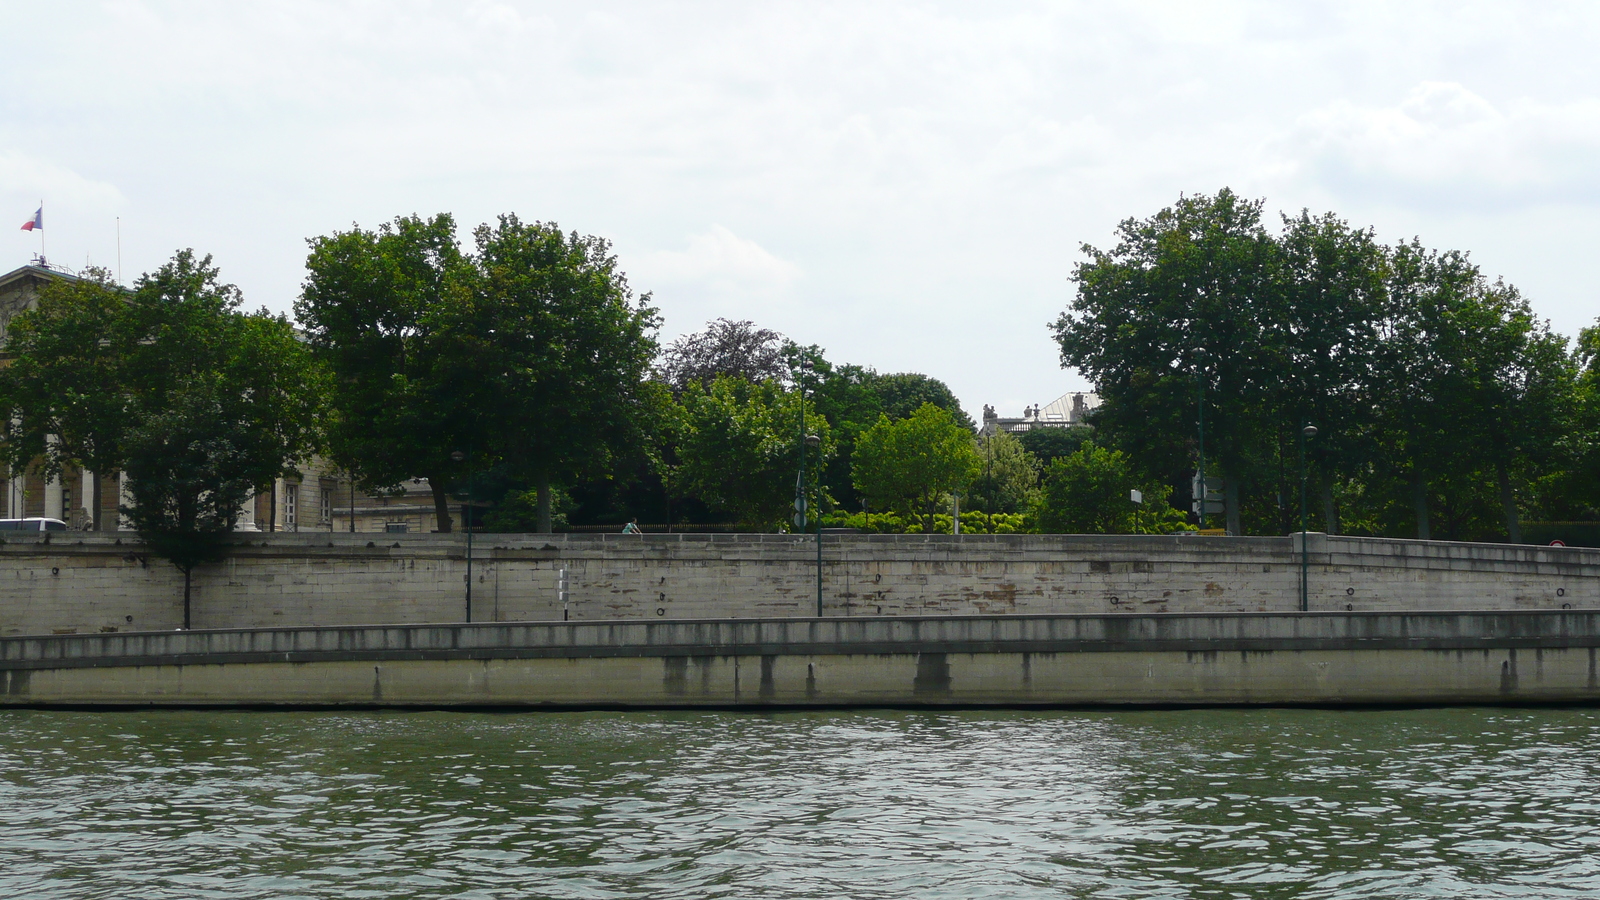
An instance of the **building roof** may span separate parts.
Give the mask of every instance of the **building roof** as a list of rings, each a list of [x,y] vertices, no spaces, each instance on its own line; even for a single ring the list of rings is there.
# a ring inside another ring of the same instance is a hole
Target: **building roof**
[[[1084,424],[1086,415],[1101,404],[1098,395],[1090,392],[1069,392],[1042,406],[1027,406],[1020,417],[1000,417],[991,406],[985,406],[982,429],[983,433],[993,433],[998,431],[1023,432],[1042,427],[1061,427]]]
[[[31,263],[20,267],[0,276],[0,291],[4,290],[15,282],[30,280],[46,281],[51,280],[65,280],[74,281],[78,280],[78,276],[45,264]]]

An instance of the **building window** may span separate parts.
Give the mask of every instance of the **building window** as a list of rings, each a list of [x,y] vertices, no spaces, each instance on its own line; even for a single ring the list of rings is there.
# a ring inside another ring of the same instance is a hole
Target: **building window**
[[[320,492],[320,514],[319,523],[324,525],[331,524],[333,520],[333,489],[328,487],[323,487]]]
[[[297,531],[297,516],[298,484],[286,482],[284,488],[284,522],[287,531]]]

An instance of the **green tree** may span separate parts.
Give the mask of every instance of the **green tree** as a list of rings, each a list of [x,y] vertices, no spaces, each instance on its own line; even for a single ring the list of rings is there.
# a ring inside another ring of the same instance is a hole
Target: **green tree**
[[[1165,533],[1186,528],[1182,515],[1167,504],[1171,488],[1139,478],[1130,458],[1120,451],[1097,446],[1091,440],[1073,454],[1054,460],[1046,473],[1035,512],[1039,530],[1046,533],[1102,534]],[[1142,503],[1134,503],[1132,491],[1142,491]]]
[[[972,487],[969,504],[972,509],[990,513],[1014,513],[1028,507],[1033,501],[1041,465],[1016,436],[1005,432],[999,432],[992,435],[978,435],[978,451],[982,460],[982,470]]]
[[[921,516],[925,533],[934,531],[934,517],[949,494],[964,492],[982,473],[982,464],[972,432],[945,409],[926,402],[907,418],[895,422],[886,415],[857,438],[853,474],[854,486],[874,505],[903,509],[908,515]]]
[[[1558,513],[1551,518],[1600,520],[1600,324],[1581,330],[1573,351],[1573,362],[1578,372],[1575,391],[1573,425],[1566,439],[1569,466],[1558,477],[1551,479],[1547,489],[1555,497],[1546,504]]]
[[[1433,537],[1435,530],[1430,507],[1437,507],[1447,520],[1443,535],[1451,538],[1487,536],[1469,524],[1480,501],[1494,497],[1507,538],[1521,540],[1516,486],[1534,484],[1561,456],[1561,446],[1577,412],[1575,364],[1567,354],[1564,339],[1550,333],[1515,289],[1500,282],[1489,283],[1463,254],[1426,251],[1414,242],[1394,248],[1391,254],[1387,311],[1369,390],[1377,416],[1375,427],[1376,458],[1391,477],[1407,486],[1417,537]]]
[[[477,274],[456,243],[454,218],[443,213],[428,220],[405,216],[371,231],[355,229],[309,240],[308,275],[295,309],[316,359],[330,372],[327,419],[328,455],[366,491],[379,494],[417,476],[426,477],[432,490],[439,531],[452,530],[447,485],[486,461],[487,423],[498,405],[478,367],[468,365],[470,354],[455,344],[461,334],[451,329],[471,302]],[[474,460],[456,461],[452,453],[473,450]]]
[[[133,504],[120,510],[154,552],[170,560],[184,575],[184,623],[190,627],[192,568],[217,558],[221,536],[232,530],[242,505],[255,493],[267,489],[317,448],[321,385],[308,354],[286,319],[263,312],[241,315],[238,288],[221,282],[209,256],[198,260],[186,249],[158,271],[140,278],[113,331],[119,382],[130,396],[138,426],[127,435],[125,469]]]
[[[1084,245],[1088,260],[1076,266],[1077,296],[1053,326],[1064,366],[1080,369],[1095,384],[1102,401],[1093,419],[1102,439],[1134,455],[1141,470],[1166,472],[1176,481],[1194,468],[1197,394],[1204,387],[1208,473],[1223,475],[1229,533],[1241,533],[1241,500],[1246,486],[1269,476],[1277,467],[1262,448],[1271,447],[1280,423],[1274,400],[1280,396],[1285,366],[1282,253],[1277,241],[1261,225],[1261,201],[1245,201],[1226,188],[1214,196],[1189,196],[1146,220],[1125,220],[1117,228],[1118,244],[1108,252]]]
[[[1095,431],[1092,427],[1085,425],[1067,425],[1069,426],[1033,428],[1018,434],[1017,439],[1023,448],[1033,455],[1038,462],[1041,470],[1048,467],[1055,459],[1075,453],[1084,443],[1093,439]]]
[[[1320,434],[1307,446],[1309,478],[1322,507],[1325,531],[1336,535],[1341,529],[1335,496],[1338,486],[1361,478],[1371,461],[1374,408],[1369,392],[1387,299],[1386,282],[1387,250],[1375,241],[1371,230],[1357,230],[1331,214],[1315,217],[1304,211],[1297,217],[1284,216],[1284,230],[1280,238],[1284,300],[1282,334],[1275,343],[1285,351],[1279,397],[1274,400],[1280,424],[1275,439],[1280,456],[1295,454],[1294,437],[1305,423],[1317,425]],[[1297,495],[1298,487],[1280,476],[1278,490]],[[1283,530],[1297,529],[1298,525],[1281,522]]]
[[[820,447],[808,450],[807,470],[816,472],[819,455],[824,462],[836,450],[832,428],[796,390],[786,390],[773,379],[753,384],[740,377],[719,376],[707,387],[695,382],[684,391],[676,426],[678,433],[676,444],[680,461],[675,474],[681,490],[692,493],[736,516],[745,525],[771,527],[789,519],[801,458],[800,422],[803,413],[807,432],[819,436]],[[824,499],[812,483],[811,503],[818,509]]]
[[[184,627],[190,624],[192,568],[218,557],[244,503],[316,449],[320,383],[307,352],[286,320],[266,313],[242,314],[238,288],[221,282],[211,259],[184,250],[155,272],[142,276],[130,292],[114,288],[103,273],[47,290],[38,308],[17,317],[18,359],[4,377],[6,397],[30,424],[12,429],[7,453],[44,452],[46,466],[57,470],[69,460],[85,463],[98,474],[125,472],[134,504],[120,509],[149,547],[184,572]],[[54,374],[63,379],[54,398],[43,380]]]
[[[118,352],[120,345],[113,340],[119,322],[124,318],[129,298],[105,270],[89,268],[76,280],[56,280],[42,287],[37,307],[18,316],[11,324],[6,349],[14,360],[0,371],[0,404],[13,412],[4,418],[4,449],[8,470],[19,473],[35,459],[41,460],[46,476],[59,475],[66,464],[77,461],[95,473],[91,489],[92,529],[101,530],[102,477],[120,472],[124,463],[124,439],[134,419],[130,395],[120,380]]]
[[[485,427],[491,454],[537,489],[539,531],[548,532],[551,527],[551,481],[567,481],[581,475],[610,471],[618,461],[645,446],[649,428],[642,388],[657,350],[654,333],[659,323],[648,294],[635,299],[605,239],[564,232],[553,223],[524,223],[510,214],[476,230],[478,280],[470,303],[455,307],[450,319],[448,367],[469,377],[492,398],[492,417]]]
[[[893,420],[911,418],[924,404],[931,404],[945,410],[958,422],[971,431],[975,429],[973,421],[963,410],[958,399],[944,381],[919,373],[902,373],[880,374],[872,372],[866,380],[877,395],[882,412]]]

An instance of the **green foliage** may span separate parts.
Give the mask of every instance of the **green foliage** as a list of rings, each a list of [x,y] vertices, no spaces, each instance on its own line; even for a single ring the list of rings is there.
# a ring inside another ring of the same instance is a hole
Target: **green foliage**
[[[130,394],[123,387],[118,367],[121,343],[113,340],[126,313],[127,295],[104,270],[90,268],[77,280],[54,280],[43,287],[36,307],[17,316],[9,325],[6,351],[13,357],[11,364],[0,370],[0,405],[14,413],[2,422],[4,459],[9,471],[21,471],[34,460],[41,460],[45,475],[59,475],[67,462],[78,461],[96,473],[115,473],[124,466],[124,438],[135,420]],[[101,509],[97,477],[91,502],[93,510]]]
[[[1120,451],[1099,447],[1091,441],[1084,444],[1076,453],[1053,461],[1046,473],[1035,514],[1039,530],[1045,533],[1108,534],[1152,533],[1162,534],[1189,529],[1182,514],[1169,505],[1170,487],[1140,481],[1128,456]],[[1136,504],[1130,499],[1134,489],[1143,492],[1143,504]]]
[[[202,380],[171,396],[166,407],[152,414],[126,436],[130,504],[119,511],[154,553],[172,562],[185,576],[184,628],[190,625],[190,576],[194,567],[220,559],[226,551],[225,537],[232,531],[242,505],[255,494],[257,484],[247,436],[225,410],[224,399],[215,384]]]
[[[829,528],[854,528],[864,533],[887,534],[924,534],[924,523],[919,519],[908,519],[898,513],[852,513],[835,512],[824,516],[823,525]],[[963,534],[1002,534],[1023,533],[1027,531],[1027,517],[1020,513],[996,513],[991,515],[978,511],[962,510],[961,515],[961,530]],[[933,533],[950,534],[953,529],[953,516],[938,512],[933,518]]]
[[[1017,434],[1016,438],[1024,449],[1033,455],[1042,470],[1057,458],[1072,455],[1085,443],[1094,439],[1095,429],[1085,425],[1071,425],[1063,427],[1052,427],[1034,428]]]
[[[483,518],[484,530],[493,533],[523,533],[536,532],[540,527],[540,509],[537,489],[508,490],[497,505]],[[567,492],[554,487],[551,491],[551,528],[556,531],[567,530],[568,524],[567,515],[573,507],[573,502]]]
[[[640,451],[648,434],[639,391],[654,356],[656,318],[647,296],[635,299],[605,240],[506,215],[475,230],[476,254],[469,256],[457,247],[453,217],[442,214],[429,220],[402,217],[371,232],[358,229],[311,240],[307,282],[296,306],[315,352],[333,374],[330,455],[368,490],[379,490],[420,474],[430,480],[441,530],[450,531],[446,486],[473,470],[498,467],[549,495],[550,484],[612,469],[621,458]],[[551,527],[548,502],[539,529]]]
[[[477,383],[461,392],[482,394],[492,415],[485,427],[490,455],[537,485],[610,470],[619,458],[641,448],[646,436],[640,392],[657,349],[653,334],[659,323],[647,295],[636,300],[605,239],[561,231],[554,223],[523,223],[514,215],[500,215],[497,225],[476,228],[478,279],[469,305],[456,307],[450,326],[450,366]]]
[[[678,457],[675,478],[682,491],[694,493],[738,518],[742,524],[761,527],[779,526],[790,519],[801,458],[801,423],[803,415],[806,432],[819,436],[820,447],[806,450],[808,469],[815,473],[819,458],[825,462],[836,449],[832,428],[808,400],[770,380],[755,384],[738,377],[718,376],[708,388],[692,382],[683,393],[674,424]],[[814,505],[825,499],[814,487],[814,479],[807,478],[814,489],[810,500]]]
[[[1575,468],[1584,443],[1570,439],[1583,408],[1572,357],[1512,286],[1487,280],[1463,254],[1428,251],[1415,242],[1389,247],[1331,215],[1285,217],[1277,235],[1262,226],[1260,205],[1225,190],[1214,196],[1191,196],[1147,219],[1123,221],[1111,251],[1084,248],[1089,258],[1076,269],[1078,297],[1054,325],[1064,364],[1081,369],[1095,382],[1103,403],[1094,416],[1098,442],[1128,453],[1136,470],[1185,486],[1198,461],[1197,409],[1204,403],[1207,472],[1224,478],[1229,530],[1282,533],[1298,526],[1299,431],[1308,422],[1320,430],[1307,446],[1308,485],[1315,527],[1426,536],[1518,538],[1520,517],[1529,509],[1551,514],[1562,491],[1587,489],[1549,476]]]
[[[982,459],[982,471],[972,486],[966,502],[975,510],[1000,513],[1014,513],[1029,507],[1034,499],[1041,466],[1038,461],[1014,435],[1003,432],[992,435],[978,435],[978,451]]]
[[[947,411],[953,419],[971,431],[975,429],[973,421],[962,409],[959,401],[949,387],[941,380],[918,373],[874,374],[870,374],[868,384],[877,396],[883,414],[894,420],[910,418],[924,405],[931,404]]]
[[[933,531],[933,519],[949,493],[964,492],[982,472],[982,464],[972,432],[942,408],[926,402],[906,419],[893,421],[886,415],[858,437],[852,474],[855,487],[875,506],[900,508],[907,516],[920,516],[924,531]]]
[[[456,244],[454,218],[445,213],[428,220],[404,216],[371,232],[358,229],[310,239],[306,281],[294,308],[316,358],[331,373],[327,430],[329,456],[365,490],[378,493],[419,475],[430,480],[440,531],[451,531],[446,483],[466,475],[466,465],[452,459],[453,452],[487,447],[486,420],[490,405],[477,371],[459,368],[460,352],[449,327],[472,297],[476,272]]]
[[[126,472],[134,505],[120,510],[155,553],[172,561],[185,575],[185,623],[189,620],[189,577],[194,567],[217,558],[243,504],[311,454],[316,445],[315,423],[323,385],[305,349],[286,320],[265,313],[242,314],[238,289],[220,282],[211,261],[185,249],[157,271],[141,277],[130,293],[113,287],[103,274],[46,290],[38,308],[16,319],[16,363],[4,376],[6,397],[20,421],[33,423],[14,428],[7,449],[13,455],[42,448],[55,472],[69,459],[85,463],[99,473]],[[58,374],[66,388],[52,400],[43,380]],[[63,436],[53,447],[34,436],[42,428]]]

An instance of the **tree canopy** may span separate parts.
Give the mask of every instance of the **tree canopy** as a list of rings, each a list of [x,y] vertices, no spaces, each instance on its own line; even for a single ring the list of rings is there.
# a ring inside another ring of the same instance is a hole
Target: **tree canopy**
[[[1079,368],[1094,382],[1103,402],[1093,418],[1099,441],[1126,453],[1135,469],[1171,484],[1187,485],[1200,455],[1198,413],[1204,408],[1207,474],[1223,476],[1229,531],[1281,533],[1295,527],[1298,434],[1306,423],[1320,431],[1308,445],[1308,481],[1326,529],[1475,538],[1494,534],[1519,541],[1522,510],[1540,507],[1551,469],[1565,467],[1580,399],[1574,360],[1513,286],[1488,279],[1462,253],[1430,251],[1414,240],[1389,247],[1332,215],[1284,216],[1276,233],[1262,222],[1262,204],[1225,191],[1188,197],[1148,218],[1123,221],[1112,250],[1084,247],[1087,259],[1076,267],[1077,296],[1053,326],[1064,365]]]
[[[221,282],[212,260],[185,249],[155,272],[141,276],[130,292],[111,286],[104,273],[46,288],[38,307],[19,316],[14,324],[16,363],[0,376],[14,413],[16,443],[7,452],[20,455],[43,447],[46,465],[58,468],[69,460],[89,465],[98,473],[126,472],[133,504],[120,510],[153,551],[171,561],[185,575],[184,620],[190,620],[190,578],[193,567],[218,558],[246,503],[315,451],[322,382],[287,320],[262,312],[245,315],[238,288]],[[59,373],[68,389],[51,392],[38,380]],[[40,433],[61,435],[59,442],[44,442]]]
[[[735,376],[754,383],[770,379],[783,379],[789,375],[789,365],[785,358],[785,347],[789,342],[780,333],[762,328],[747,320],[733,321],[721,317],[711,322],[701,331],[683,336],[665,348],[657,366],[657,376],[676,392],[683,392],[692,382],[707,385],[719,375]]]
[[[950,494],[964,492],[981,474],[982,464],[972,431],[943,408],[926,402],[907,418],[896,421],[885,415],[857,438],[852,475],[855,487],[870,501],[881,508],[896,508],[921,518],[925,532],[934,531],[934,517]]]
[[[447,486],[469,473],[496,467],[537,486],[540,530],[550,529],[550,482],[600,470],[642,442],[640,389],[655,355],[656,316],[647,296],[635,299],[605,240],[508,215],[474,230],[475,254],[464,253],[456,242],[454,219],[443,213],[428,220],[405,216],[371,231],[355,229],[312,240],[305,286],[296,307],[315,353],[332,374],[329,442],[331,457],[367,490],[380,491],[420,475],[430,480],[441,532],[451,530]]]

